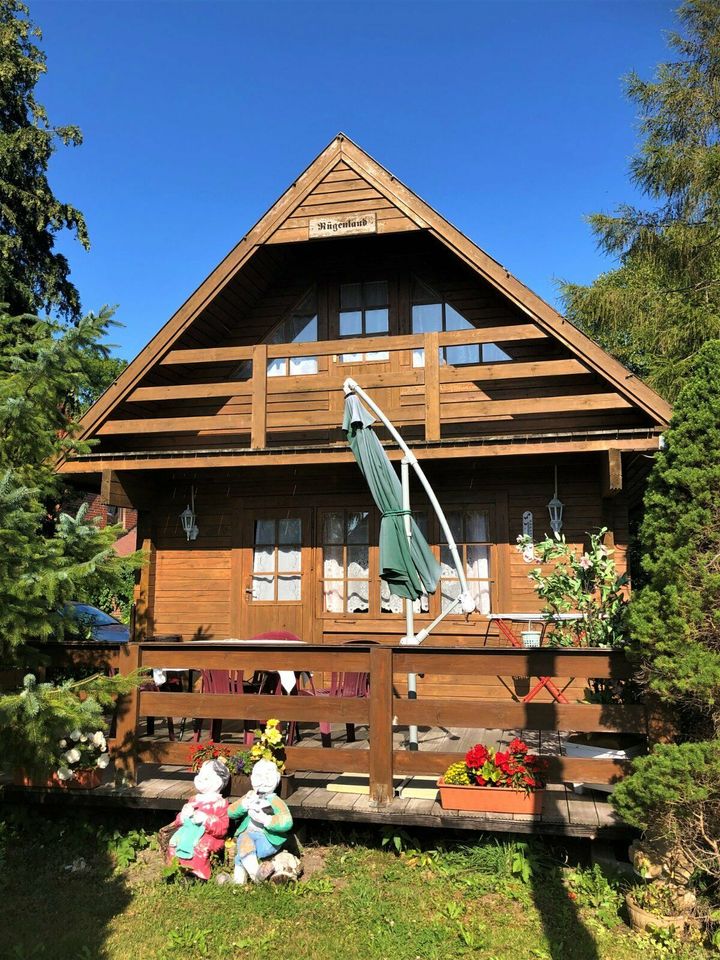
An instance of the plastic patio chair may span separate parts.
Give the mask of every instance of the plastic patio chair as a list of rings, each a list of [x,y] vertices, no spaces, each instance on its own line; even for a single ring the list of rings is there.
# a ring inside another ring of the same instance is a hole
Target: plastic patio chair
[[[201,670],[201,690],[203,694],[234,694],[243,695],[243,671],[211,670]],[[211,736],[214,741],[219,741],[222,733],[222,719],[211,719]],[[202,733],[203,719],[195,719],[193,739],[198,743]],[[244,743],[253,743],[253,735],[247,729],[247,721],[243,721],[244,727]]]
[[[315,692],[315,695],[321,697],[340,697],[365,698],[369,696],[370,682],[370,675],[366,672],[331,673],[331,683],[329,688]],[[331,732],[331,722],[322,720],[319,725],[320,729],[322,746],[329,749],[332,745]],[[348,743],[355,742],[355,723],[346,723],[346,739]]]

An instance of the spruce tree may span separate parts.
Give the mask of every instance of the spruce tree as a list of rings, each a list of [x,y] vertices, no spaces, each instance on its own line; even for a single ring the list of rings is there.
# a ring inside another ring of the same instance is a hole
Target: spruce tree
[[[79,127],[69,125],[55,126],[50,123],[45,108],[35,99],[35,87],[46,70],[46,56],[34,41],[41,37],[40,30],[29,20],[28,9],[20,0],[0,0],[0,301],[7,304],[10,315],[48,311],[75,320],[80,317],[80,297],[69,277],[70,270],[66,257],[54,249],[56,234],[66,229],[71,231],[85,248],[89,247],[87,228],[82,214],[74,207],[57,199],[48,181],[48,165],[57,145],[75,146],[83,142]]]
[[[678,742],[655,746],[649,756],[636,760],[632,774],[618,784],[612,798],[613,805],[628,822],[648,832],[650,838],[669,842],[686,858],[720,884],[720,646],[720,379],[720,340],[705,342],[696,356],[690,377],[678,399],[669,430],[650,476],[645,498],[645,514],[640,532],[644,585],[633,595],[629,607],[630,639],[642,663],[649,689],[663,701],[677,728]]]
[[[565,282],[560,288],[568,317],[668,398],[675,399],[697,352],[706,340],[720,337],[720,0],[685,0],[677,12],[684,32],[670,34],[669,45],[675,58],[659,66],[654,81],[645,81],[633,72],[625,79],[628,97],[639,107],[641,143],[631,163],[631,180],[652,203],[648,210],[625,205],[613,215],[598,213],[587,218],[602,250],[619,259],[619,267],[604,274],[588,287]]]

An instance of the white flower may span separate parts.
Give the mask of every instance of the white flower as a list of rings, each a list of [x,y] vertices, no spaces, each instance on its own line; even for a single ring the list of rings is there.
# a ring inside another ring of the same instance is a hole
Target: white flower
[[[79,729],[75,729],[69,734],[69,738],[73,740],[74,741],[78,741],[81,737],[81,732]]]
[[[92,738],[92,744],[96,747],[103,751],[107,750],[107,745],[105,737],[103,731],[97,731]]]
[[[81,735],[80,740],[82,742],[87,742],[88,739],[86,735]]]
[[[62,781],[66,781],[72,779],[74,773],[66,767],[60,767],[57,772],[58,778]]]
[[[59,745],[61,748],[65,748],[69,745],[68,744],[66,739],[62,739],[59,741]]]
[[[68,764],[77,763],[81,758],[81,754],[78,748],[73,748],[64,754],[64,758]]]
[[[105,753],[98,758],[96,762],[96,766],[101,769],[105,769],[110,763],[110,758],[109,754]]]

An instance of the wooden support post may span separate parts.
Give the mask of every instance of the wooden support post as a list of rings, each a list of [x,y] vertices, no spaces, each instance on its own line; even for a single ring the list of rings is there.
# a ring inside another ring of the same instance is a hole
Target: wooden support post
[[[439,351],[439,332],[432,332],[425,335],[424,342],[425,400],[425,441],[438,441],[441,437],[440,402]]]
[[[113,757],[115,764],[116,780],[134,786],[137,776],[137,750],[136,746],[139,718],[139,690],[136,685],[130,693],[124,695],[118,699],[115,747],[113,751]],[[141,667],[141,657],[139,643],[130,642],[121,646],[119,657],[119,673],[129,674]]]
[[[148,640],[153,635],[153,601],[155,574],[155,546],[152,531],[148,529],[147,534],[141,541],[141,547],[146,561],[140,571],[139,580],[136,584],[134,593],[135,607],[133,622],[134,627],[132,639],[136,641]]]
[[[617,496],[622,490],[623,486],[622,455],[620,449],[609,449],[603,457],[602,490],[602,496],[605,498]]]
[[[267,344],[258,344],[253,347],[252,366],[252,395],[251,418],[251,449],[262,449],[266,448],[267,430]]]
[[[370,803],[379,806],[389,803],[393,797],[393,668],[393,652],[390,646],[371,646],[370,652],[369,738],[370,742],[369,779]]]

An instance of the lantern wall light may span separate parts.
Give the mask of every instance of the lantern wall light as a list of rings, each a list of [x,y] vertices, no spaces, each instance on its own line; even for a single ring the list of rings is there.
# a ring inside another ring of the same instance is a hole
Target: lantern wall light
[[[195,541],[199,533],[199,529],[196,522],[195,507],[195,489],[191,485],[191,502],[180,515],[182,527],[188,541]]]
[[[554,474],[555,482],[554,497],[548,502],[548,508],[550,519],[550,525],[553,532],[556,536],[559,536],[563,526],[563,514],[564,504],[558,499],[557,480],[557,466],[555,466]]]

